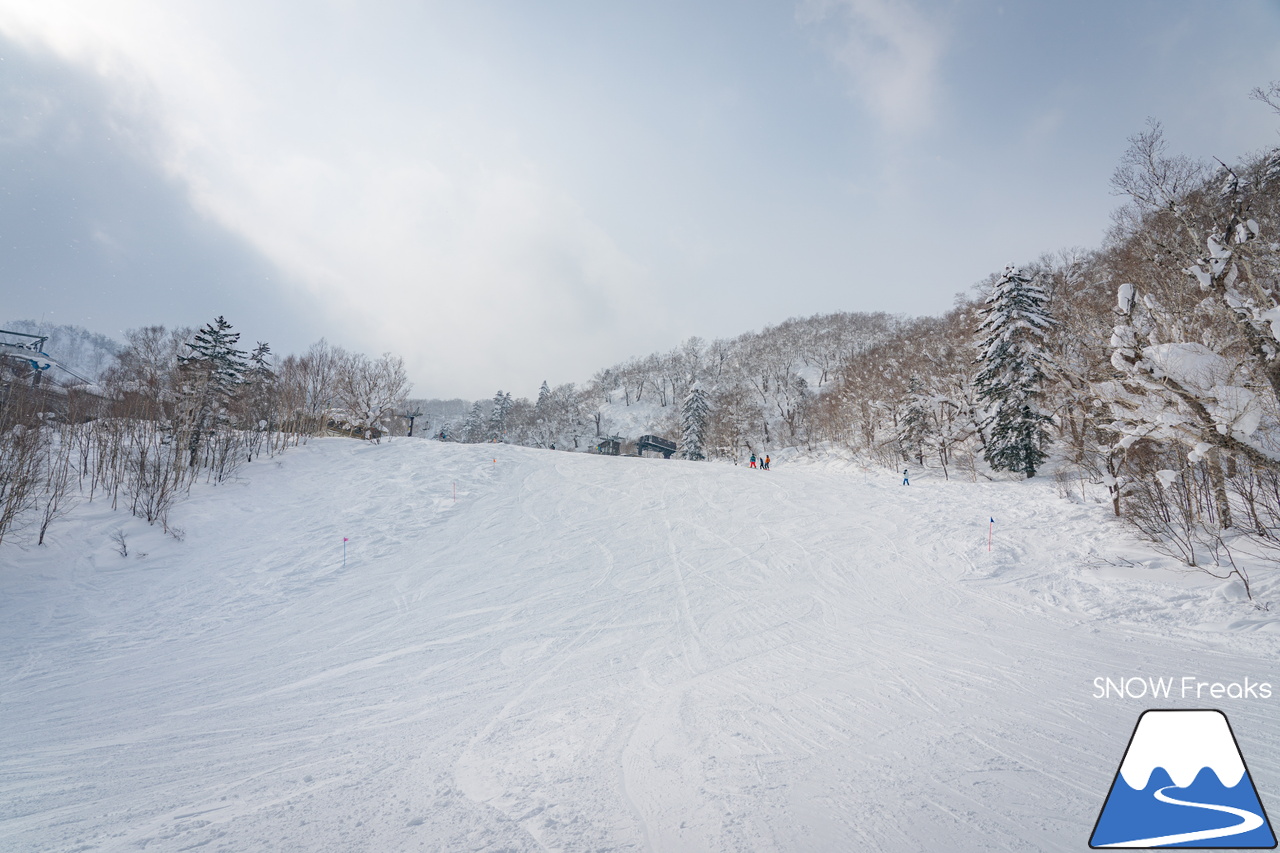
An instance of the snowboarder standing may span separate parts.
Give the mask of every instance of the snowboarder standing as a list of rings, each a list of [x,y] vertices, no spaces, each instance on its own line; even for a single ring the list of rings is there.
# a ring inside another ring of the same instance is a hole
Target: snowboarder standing
[[[909,485],[909,481],[908,470],[904,468],[903,477],[903,485]]]

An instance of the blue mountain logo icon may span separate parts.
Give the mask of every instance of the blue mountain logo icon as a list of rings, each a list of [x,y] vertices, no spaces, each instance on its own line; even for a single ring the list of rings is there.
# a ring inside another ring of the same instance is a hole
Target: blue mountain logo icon
[[[1153,848],[1162,847],[1254,849],[1275,849],[1277,842],[1226,716],[1218,710],[1147,710],[1140,716],[1090,839],[1090,848]]]

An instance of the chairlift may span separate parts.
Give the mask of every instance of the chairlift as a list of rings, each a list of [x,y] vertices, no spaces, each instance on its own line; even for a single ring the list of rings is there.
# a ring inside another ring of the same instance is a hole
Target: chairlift
[[[49,337],[5,330],[0,330],[0,357],[8,358],[27,362],[34,372],[32,385],[39,385],[41,378],[50,368],[55,367],[86,384],[92,384],[92,380],[82,376],[59,362],[42,350]]]

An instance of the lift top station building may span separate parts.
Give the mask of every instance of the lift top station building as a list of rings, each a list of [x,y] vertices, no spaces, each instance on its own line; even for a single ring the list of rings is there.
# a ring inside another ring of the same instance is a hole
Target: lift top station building
[[[637,455],[643,455],[645,451],[653,451],[662,454],[664,459],[669,459],[677,449],[676,443],[655,435],[645,435],[636,440]]]
[[[635,441],[635,455],[643,456],[646,451],[650,451],[662,454],[663,458],[669,459],[677,450],[676,443],[655,435],[643,435]],[[626,439],[620,436],[607,436],[601,438],[596,445],[595,452],[601,455],[621,455],[622,447]]]

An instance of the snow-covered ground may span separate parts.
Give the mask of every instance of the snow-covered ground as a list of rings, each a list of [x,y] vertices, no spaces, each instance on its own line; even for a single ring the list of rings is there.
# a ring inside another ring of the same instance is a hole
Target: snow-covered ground
[[[1150,707],[1217,707],[1227,712],[1264,805],[1280,803],[1280,618],[1241,602],[1237,586],[1151,567],[1169,564],[1132,542],[1102,506],[1064,502],[1047,480],[973,484],[866,469],[851,461],[777,461],[774,470],[412,440],[373,445],[333,438],[245,468],[240,483],[199,489],[173,513],[182,542],[95,501],[52,528],[48,547],[0,548],[0,850],[622,851],[1083,850],[1140,711]],[[1273,699],[1095,699],[1094,678],[1152,677],[1272,682]],[[130,555],[117,554],[109,536],[124,530]],[[1277,590],[1270,577],[1258,577],[1263,600]],[[988,554],[988,517],[997,519]]]

